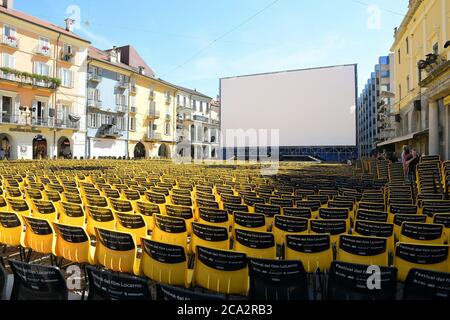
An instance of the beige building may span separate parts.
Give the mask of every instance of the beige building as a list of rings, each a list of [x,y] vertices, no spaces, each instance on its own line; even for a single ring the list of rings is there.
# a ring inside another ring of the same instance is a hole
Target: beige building
[[[395,117],[396,138],[391,139],[377,145],[381,147],[394,145],[398,155],[402,152],[402,145],[408,145],[414,148],[421,154],[440,154],[442,159],[450,159],[450,50],[449,46],[450,30],[450,0],[410,0],[407,14],[399,28],[395,29],[395,40],[391,49],[395,58],[395,102],[393,110]]]

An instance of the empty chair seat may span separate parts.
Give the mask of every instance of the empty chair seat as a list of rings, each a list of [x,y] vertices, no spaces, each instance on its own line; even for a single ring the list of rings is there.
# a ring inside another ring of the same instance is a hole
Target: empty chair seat
[[[21,243],[23,232],[23,222],[19,215],[13,212],[0,212],[0,244],[13,247],[21,246],[23,244]]]
[[[14,260],[9,260],[9,264],[13,273],[14,279],[11,296],[11,300],[69,300],[69,295],[67,285],[62,273],[57,267],[34,264],[30,264]]]
[[[254,214],[242,212],[235,212],[233,216],[233,233],[236,228],[243,230],[261,231],[262,232],[267,231],[266,222],[266,216],[263,214]]]
[[[182,246],[187,253],[187,237],[188,235],[187,231],[186,222],[184,219],[167,216],[159,215],[154,215],[155,221],[155,225],[152,234],[151,239],[155,241],[164,242],[170,244]]]
[[[415,269],[411,269],[409,272],[404,284],[403,297],[404,300],[434,300],[450,300],[450,273],[436,272],[431,270]]]
[[[310,208],[294,207],[292,208],[283,208],[282,211],[284,216],[298,217],[299,218],[312,219],[312,209]]]
[[[244,252],[249,257],[261,259],[276,259],[276,252],[275,239],[273,233],[251,231],[247,230],[242,230],[238,228],[235,231],[235,235],[233,248],[235,251]]]
[[[140,273],[157,282],[170,285],[181,286],[187,288],[190,286],[192,275],[191,271],[188,268],[188,261],[184,247],[178,245],[168,244],[163,242],[159,242],[147,239],[142,239],[142,246],[143,250],[140,265]]]
[[[139,266],[136,259],[137,251],[137,247],[131,234],[127,233],[104,229],[95,227],[96,243],[94,258],[94,263],[102,266],[114,271],[139,275]]]
[[[96,207],[90,206],[86,206],[87,219],[86,230],[90,236],[95,236],[95,227],[98,227],[113,230],[115,229],[116,221],[113,213],[111,209],[107,208]]]
[[[310,225],[309,229],[311,234],[329,234],[332,242],[335,243],[338,241],[339,235],[347,233],[348,229],[348,220],[310,220]]]
[[[309,223],[308,219],[288,216],[277,215],[275,216],[274,225],[272,231],[275,237],[276,244],[281,245],[285,243],[286,234],[304,234],[308,233]]]
[[[415,268],[435,271],[440,272],[450,272],[449,255],[449,246],[445,245],[412,244],[404,243],[397,243],[394,258],[394,265],[398,270],[398,281],[404,282],[410,270]]]
[[[58,217],[58,214],[56,209],[53,203],[49,201],[41,200],[32,200],[32,216],[38,218],[42,219],[46,219],[52,222],[56,221]]]
[[[39,253],[44,254],[53,254],[54,231],[50,223],[47,219],[41,219],[23,216],[26,226],[25,234],[23,243],[25,248],[27,248]]]
[[[65,224],[75,226],[84,226],[86,222],[86,217],[82,205],[73,203],[65,202],[61,202],[59,209],[59,220],[58,220],[61,224]]]
[[[330,235],[326,234],[322,235],[290,235],[286,235],[285,256],[285,260],[297,260],[301,261],[307,273],[312,273],[318,270],[322,271],[329,270],[331,262],[333,261],[333,255],[330,238]]]
[[[166,214],[169,216],[184,219],[186,223],[188,234],[192,234],[192,222],[194,221],[194,217],[193,208],[189,206],[175,205],[167,205],[166,208]]]
[[[199,207],[198,210],[198,221],[201,223],[206,224],[210,224],[216,226],[225,228],[228,230],[230,226],[229,216],[227,211],[226,210],[222,210],[217,208]]]
[[[243,253],[229,251],[219,250],[197,246],[197,251],[195,256],[194,271],[192,282],[194,286],[198,286],[217,293],[243,295],[248,295],[249,285],[248,273],[247,256]]]
[[[136,212],[141,215],[142,215],[146,223],[148,230],[153,230],[154,226],[154,214],[160,214],[160,207],[156,204],[149,203],[141,201],[137,201],[136,204]]]
[[[56,236],[55,243],[54,255],[76,263],[84,264],[93,263],[93,247],[91,247],[91,240],[83,227],[66,225],[58,223],[53,224]]]
[[[250,259],[249,264],[250,287],[249,298],[253,300],[264,300],[268,301],[279,300],[308,300],[308,292],[307,277],[301,261],[270,260],[262,259]]]
[[[363,265],[336,261],[331,264],[331,269],[329,275],[328,287],[327,294],[328,300],[395,300],[396,296],[396,287],[397,269],[390,267],[376,267],[368,265]],[[371,281],[369,278],[379,270],[380,282]]]
[[[128,200],[124,200],[113,198],[109,198],[110,208],[114,210],[115,212],[126,213],[134,213],[134,209],[131,202]]]
[[[145,221],[142,215],[125,213],[119,212],[115,212],[116,222],[116,231],[127,232],[133,235],[136,244],[140,244],[140,239],[148,237],[148,229]]]
[[[151,300],[151,294],[146,279],[126,274],[102,270],[92,266],[86,266],[86,271],[88,278],[88,300]]]
[[[388,213],[383,211],[379,211],[363,209],[358,209],[356,213],[355,220],[365,221],[382,222],[387,222],[388,220]]]
[[[402,223],[399,239],[400,242],[408,243],[425,244],[444,244],[445,239],[444,230],[444,225],[409,222],[406,221]]]
[[[341,235],[338,242],[336,260],[344,262],[363,264],[369,265],[388,266],[388,260],[387,239],[385,238],[372,237],[349,235]]]
[[[387,246],[390,253],[394,253],[394,243],[395,239],[394,234],[394,224],[369,221],[360,220],[356,220],[354,228],[354,234],[363,236],[372,237],[387,238]]]
[[[194,223],[192,224],[193,232],[191,238],[189,249],[191,254],[195,254],[197,245],[204,247],[211,248],[222,250],[230,250],[230,241],[228,229],[222,227],[209,224]]]

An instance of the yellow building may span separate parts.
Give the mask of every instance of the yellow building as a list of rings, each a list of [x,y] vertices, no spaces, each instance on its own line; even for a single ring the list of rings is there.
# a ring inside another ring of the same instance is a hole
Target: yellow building
[[[395,40],[391,48],[395,58],[395,85],[390,90],[395,93],[395,104],[393,110],[396,114],[396,138],[378,145],[379,147],[394,146],[399,156],[403,145],[408,145],[422,154],[440,154],[442,159],[450,159],[450,50],[449,46],[450,32],[450,0],[410,0],[409,9],[400,27],[395,29]]]
[[[0,68],[0,147],[9,159],[26,159],[56,157],[85,156],[85,125],[86,83],[87,49],[89,42],[74,34],[72,29],[73,21],[66,18],[66,27],[62,28],[13,9],[11,0],[1,2],[0,11]]]
[[[129,136],[129,153],[131,157],[169,158],[173,158],[176,142],[176,127],[175,96],[176,88],[172,85],[164,81],[150,77],[147,75],[139,73],[133,75],[136,85],[135,96],[131,98],[135,107],[132,114],[136,120],[136,127],[134,131],[130,131]]]

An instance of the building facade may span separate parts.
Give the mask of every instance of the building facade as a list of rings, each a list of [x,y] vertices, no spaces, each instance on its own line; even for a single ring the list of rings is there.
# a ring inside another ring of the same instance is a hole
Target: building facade
[[[3,1],[0,7],[0,27],[1,31],[0,46],[1,67],[0,74],[0,146],[8,159],[34,159],[64,157],[85,157],[85,143],[86,121],[85,112],[86,96],[87,54],[89,43],[73,33],[73,21],[66,18],[66,28],[61,28],[13,9],[11,0]]]
[[[391,83],[393,79],[393,55],[380,57],[375,69],[360,95],[358,99],[357,108],[357,138],[358,152],[361,157],[369,156],[373,150],[377,148],[377,144],[390,138],[395,134],[392,131],[390,118],[391,116],[392,99],[391,94]]]
[[[175,116],[175,98],[176,86],[156,78],[154,73],[131,45],[104,51],[91,47],[89,51],[88,95],[87,116],[88,120],[87,153],[88,157],[171,158],[176,143]]]
[[[219,150],[220,120],[220,104],[209,97],[197,91],[181,87],[177,87],[178,89],[176,98],[177,114],[177,139],[178,143],[177,154],[179,157],[188,158],[196,160],[213,159],[217,159]]]
[[[379,144],[380,147],[390,146],[400,153],[403,145],[408,145],[422,154],[439,154],[443,160],[450,159],[450,93],[450,51],[449,47],[450,27],[450,4],[448,0],[410,0],[407,14],[399,28],[395,30],[395,39],[391,49],[395,57],[395,98],[394,111],[396,115],[394,124],[397,134],[395,138]]]

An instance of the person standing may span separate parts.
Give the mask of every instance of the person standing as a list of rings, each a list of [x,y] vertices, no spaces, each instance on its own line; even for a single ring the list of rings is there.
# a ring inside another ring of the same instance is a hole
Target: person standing
[[[415,149],[413,149],[411,153],[411,157],[410,158],[406,163],[408,170],[408,178],[410,182],[413,182],[415,180],[416,176],[416,168],[420,161],[420,157]]]
[[[0,160],[4,160],[5,158],[5,152],[2,146],[0,149]]]

